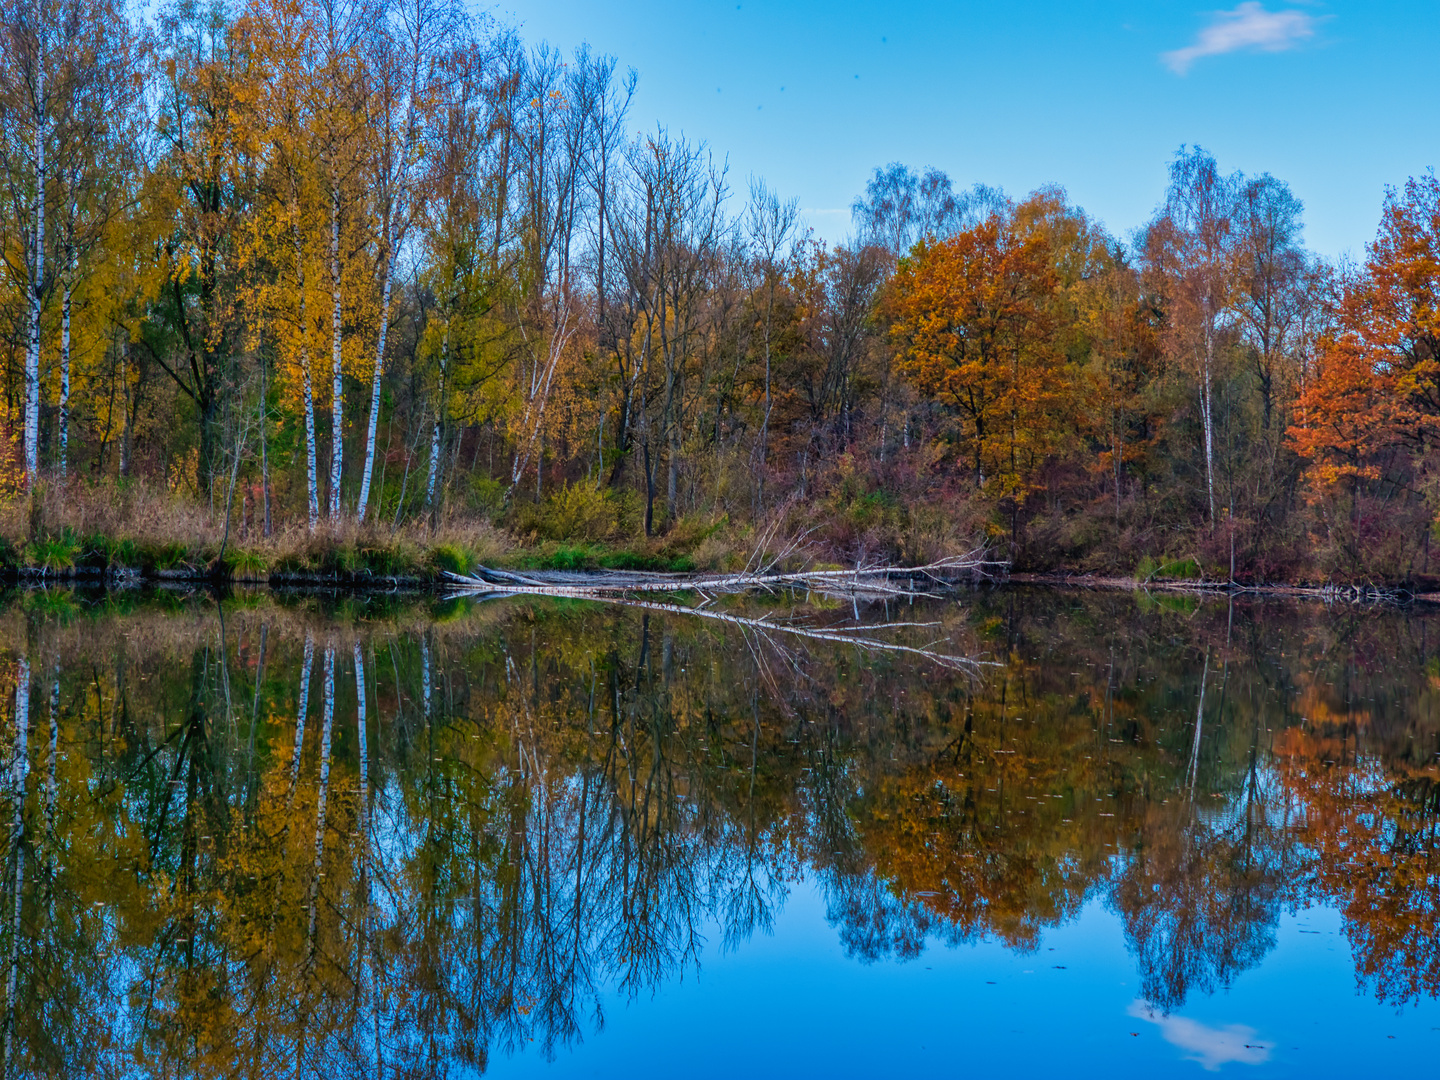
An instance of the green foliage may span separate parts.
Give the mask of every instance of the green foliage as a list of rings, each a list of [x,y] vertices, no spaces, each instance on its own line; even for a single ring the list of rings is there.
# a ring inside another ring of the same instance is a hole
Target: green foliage
[[[357,555],[359,563],[365,572],[379,576],[396,576],[404,573],[413,567],[414,561],[400,544],[392,543],[372,543],[358,546]]]
[[[234,578],[255,579],[263,577],[268,568],[268,560],[259,552],[248,549],[232,549],[226,554],[225,567]]]
[[[432,548],[427,559],[431,567],[438,571],[460,574],[468,574],[472,572],[478,560],[476,553],[466,545],[451,542],[439,544]]]
[[[540,504],[522,504],[516,507],[514,514],[517,531],[551,541],[596,543],[620,539],[636,534],[642,506],[636,493],[586,484],[570,484]]]
[[[476,473],[471,476],[467,502],[469,510],[491,519],[501,513],[505,505],[506,486],[499,481],[482,474]]]
[[[81,614],[81,608],[74,593],[68,590],[47,588],[30,590],[24,595],[23,608],[32,616],[66,626]]]
[[[57,533],[41,535],[30,542],[26,552],[28,564],[51,573],[74,569],[82,551],[82,546],[73,529],[67,526]]]
[[[179,542],[170,542],[151,546],[141,551],[141,562],[148,568],[158,571],[176,570],[191,564],[191,551],[187,545]]]
[[[678,554],[662,551],[652,552],[630,549],[613,549],[600,545],[561,545],[529,550],[506,562],[518,569],[539,569],[573,571],[612,569],[678,573],[694,571],[696,564],[694,558],[686,554]]]
[[[82,546],[84,552],[83,561],[86,565],[115,569],[137,567],[142,563],[139,546],[133,539],[127,537],[116,538],[100,534],[95,534],[86,538]]]
[[[1202,577],[1200,565],[1194,558],[1186,557],[1179,559],[1160,561],[1147,555],[1142,558],[1136,568],[1135,577],[1142,583],[1153,580],[1196,580]]]

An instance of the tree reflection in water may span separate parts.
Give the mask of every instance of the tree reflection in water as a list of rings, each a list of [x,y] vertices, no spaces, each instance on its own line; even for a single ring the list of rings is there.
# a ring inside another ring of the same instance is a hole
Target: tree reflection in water
[[[550,1055],[604,1028],[604,1001],[649,992],[696,969],[712,925],[728,950],[771,928],[795,881],[816,880],[845,951],[860,961],[913,957],[932,945],[995,938],[1020,951],[1097,899],[1119,914],[1149,1002],[1163,1012],[1227,984],[1267,955],[1283,911],[1322,902],[1341,910],[1361,981],[1386,1002],[1408,1002],[1440,992],[1436,662],[1423,614],[1181,603],[1010,590],[933,608],[944,634],[1001,662],[980,680],[819,641],[779,657],[719,626],[602,605],[530,600],[441,608],[258,601],[87,603],[58,594],[14,598],[0,615],[5,801],[10,820],[0,901],[5,1075],[446,1075],[525,1047]]]

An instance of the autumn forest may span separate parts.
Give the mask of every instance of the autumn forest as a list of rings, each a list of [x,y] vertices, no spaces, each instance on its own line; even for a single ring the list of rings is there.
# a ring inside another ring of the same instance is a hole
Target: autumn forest
[[[983,546],[1016,568],[1251,582],[1374,581],[1433,589],[1430,543],[1440,512],[1440,179],[1396,177],[1363,261],[1334,264],[1305,249],[1302,203],[1281,178],[1233,172],[1199,146],[1178,148],[1163,199],[1136,234],[1115,236],[1053,185],[1020,195],[893,163],[877,169],[853,205],[852,239],[832,246],[805,229],[796,200],[728,169],[723,150],[647,124],[631,107],[638,74],[588,48],[566,55],[446,0],[177,0],[143,22],[114,0],[8,0],[0,17],[0,357],[0,562],[9,567],[216,565],[238,575],[302,569],[395,571],[419,563],[458,570],[502,551],[533,551],[553,565],[728,566],[769,537],[800,537],[834,564],[927,561]]]

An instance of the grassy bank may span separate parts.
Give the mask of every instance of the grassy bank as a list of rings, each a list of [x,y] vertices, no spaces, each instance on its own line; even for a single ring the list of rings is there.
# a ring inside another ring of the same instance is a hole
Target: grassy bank
[[[734,571],[753,563],[758,550],[780,558],[797,536],[804,539],[782,564],[796,570],[801,563],[923,565],[973,550],[984,523],[935,505],[898,503],[878,513],[871,500],[789,502],[756,523],[695,516],[658,524],[647,538],[634,498],[624,492],[567,486],[537,503],[523,502],[492,518],[451,514],[436,523],[341,520],[315,529],[286,520],[267,532],[261,519],[215,508],[146,483],[74,482],[44,486],[33,495],[0,499],[0,580],[176,580],[359,586],[427,585],[484,566],[518,569],[599,570],[618,569],[681,572]],[[1016,559],[1017,576],[1088,575],[1151,589],[1200,583],[1211,588],[1230,582],[1226,569],[1180,545],[1170,553],[1136,554],[1121,547]],[[1338,581],[1426,594],[1440,591],[1440,579],[1413,572],[1406,578],[1286,574],[1267,579],[1239,578],[1246,587],[1299,586],[1322,588]],[[991,552],[1000,559],[1010,554],[1006,537],[994,537]]]
[[[754,530],[727,522],[682,523],[655,537],[628,535],[632,530],[598,527],[591,517],[576,521],[537,520],[535,513],[518,516],[521,528],[497,526],[484,518],[450,518],[438,523],[322,522],[314,532],[291,523],[266,532],[262,522],[231,517],[228,526],[221,513],[150,486],[74,485],[42,489],[32,498],[14,498],[0,503],[0,577],[12,580],[85,580],[126,579],[363,584],[424,584],[443,580],[445,572],[466,573],[481,565],[528,569],[624,569],[672,571],[731,568],[746,561],[755,544]]]

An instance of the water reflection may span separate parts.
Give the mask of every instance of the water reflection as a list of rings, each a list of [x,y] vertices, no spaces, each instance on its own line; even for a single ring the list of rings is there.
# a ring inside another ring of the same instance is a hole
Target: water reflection
[[[99,603],[50,594],[14,598],[0,615],[5,801],[10,812],[0,909],[5,980],[3,1075],[450,1075],[522,1049],[552,1055],[604,1028],[607,1002],[659,989],[696,969],[704,948],[733,948],[771,927],[798,880],[815,882],[843,948],[858,961],[913,957],[929,947],[991,938],[1023,951],[1095,900],[1115,911],[1142,979],[1140,1013],[1205,1067],[1264,1060],[1247,1028],[1205,1026],[1180,1012],[1266,958],[1282,914],[1313,903],[1338,908],[1364,990],[1394,1005],[1432,997],[1440,987],[1436,842],[1440,672],[1424,615],[1263,605],[1160,605],[1126,596],[1070,596],[1015,590],[933,607],[912,645],[942,634],[1000,663],[979,681],[897,656],[816,641],[775,653],[722,625],[584,603],[517,601],[443,606],[157,599]]]
[[[1270,1047],[1259,1042],[1255,1029],[1239,1023],[1218,1028],[1187,1017],[1166,1014],[1142,1001],[1136,1001],[1128,1012],[1131,1016],[1157,1026],[1166,1041],[1186,1052],[1186,1059],[1197,1062],[1208,1072],[1218,1071],[1224,1065],[1234,1063],[1257,1065],[1265,1063],[1270,1057]]]

